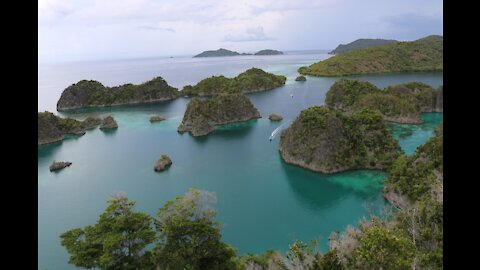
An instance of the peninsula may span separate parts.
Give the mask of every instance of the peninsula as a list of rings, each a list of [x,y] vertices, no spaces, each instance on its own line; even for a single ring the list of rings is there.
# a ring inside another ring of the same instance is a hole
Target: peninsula
[[[322,76],[344,76],[362,74],[391,73],[394,72],[423,72],[428,71],[443,72],[443,37],[433,35],[410,42],[399,42],[361,49],[356,50],[340,54],[313,64],[307,67],[301,67],[297,70],[303,75]]]
[[[335,49],[329,52],[329,54],[340,54],[348,52],[355,50],[361,49],[378,46],[393,43],[398,42],[397,40],[375,39],[358,39],[354,41],[347,44],[342,44],[338,45]]]

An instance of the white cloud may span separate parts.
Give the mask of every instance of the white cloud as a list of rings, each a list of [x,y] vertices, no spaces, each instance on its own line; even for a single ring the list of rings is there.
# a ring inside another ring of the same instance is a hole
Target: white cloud
[[[260,41],[273,40],[273,38],[271,38],[266,35],[262,26],[258,26],[260,27],[252,28],[248,28],[244,33],[236,34],[228,34],[224,37],[224,41],[233,42],[243,42],[256,41]]]

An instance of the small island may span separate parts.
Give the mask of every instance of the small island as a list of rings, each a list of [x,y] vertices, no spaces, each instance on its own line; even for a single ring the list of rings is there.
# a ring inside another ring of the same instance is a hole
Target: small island
[[[100,128],[102,130],[114,129],[118,128],[118,126],[115,120],[112,116],[106,116],[102,121]]]
[[[384,169],[390,166],[401,152],[401,148],[387,129],[380,113],[368,110],[363,110],[349,114],[322,106],[314,106],[302,111],[289,128],[282,132],[279,149],[282,159],[287,163],[295,165],[314,171],[324,173],[334,173],[357,169]]]
[[[224,76],[213,76],[202,80],[193,86],[189,85],[185,86],[181,92],[185,96],[213,96],[222,93],[248,93],[271,90],[279,87],[285,84],[286,80],[286,77],[282,75],[276,75],[257,68],[251,68],[233,78],[228,78]]]
[[[283,55],[284,53],[280,51],[276,50],[268,49],[264,49],[266,50],[261,50],[255,53],[254,55]]]
[[[79,121],[71,118],[62,118],[57,116],[50,112],[47,111],[43,112],[38,112],[38,145],[41,145],[61,141],[65,138],[65,135],[78,135],[80,136],[85,134],[87,129],[94,128],[99,125],[101,120],[96,118],[90,117],[83,121]]]
[[[149,120],[152,123],[162,121],[167,119],[163,117],[158,115],[153,115],[155,116],[151,116]]]
[[[398,42],[360,49],[355,50],[337,55],[318,62],[306,67],[302,67],[298,69],[299,73],[304,75],[319,76],[343,76],[365,74],[371,74],[401,72],[443,72],[443,37],[432,35],[415,41],[407,42]]]
[[[155,163],[154,167],[154,171],[159,172],[161,172],[167,169],[172,165],[172,161],[171,160],[167,155],[163,154],[162,154],[159,160]]]
[[[275,121],[279,121],[283,120],[283,117],[281,115],[275,114],[270,114],[268,118],[270,119],[268,120]]]
[[[223,48],[221,48],[217,50],[213,50],[205,51],[201,53],[194,56],[192,57],[215,57],[232,56],[236,56],[241,55],[241,54],[235,51],[231,51]]]
[[[414,82],[390,86],[383,90],[368,82],[364,81],[343,79],[334,83],[326,94],[325,103],[328,107],[349,112],[365,109],[369,109],[374,110],[381,114],[385,121],[407,124],[418,124],[423,123],[419,115],[424,112],[439,112],[443,111],[443,86],[436,90],[430,86],[419,82]]]
[[[296,77],[295,81],[306,81],[306,77],[302,75],[301,75],[297,77]]]
[[[53,161],[49,168],[49,169],[51,172],[60,170],[66,167],[68,167],[73,163],[69,162],[59,162]]]
[[[248,98],[244,94],[238,93],[231,94],[223,93],[208,99],[193,98],[188,104],[182,121],[177,130],[180,133],[189,132],[193,136],[204,136],[214,131],[216,125],[222,125],[246,121],[253,119],[261,118],[260,114]]]
[[[84,108],[90,108],[116,106],[135,104],[141,104],[165,101],[171,100],[179,97],[177,88],[172,87],[161,77],[157,77],[140,85],[126,84],[120,86],[110,87],[106,87],[97,81],[91,80],[83,80],[66,88],[62,93],[57,105],[57,111],[61,111]]]
[[[398,42],[397,40],[375,39],[358,39],[354,41],[347,44],[342,44],[338,45],[335,49],[329,52],[329,54],[340,54],[348,52],[355,50],[373,47]]]

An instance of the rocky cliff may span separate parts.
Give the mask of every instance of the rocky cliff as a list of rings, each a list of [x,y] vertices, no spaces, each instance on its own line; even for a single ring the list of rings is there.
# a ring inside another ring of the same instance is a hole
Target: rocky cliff
[[[53,113],[45,111],[46,112],[38,112],[38,145],[46,144],[55,142],[63,140],[65,135],[69,134],[76,135],[84,135],[86,129],[92,128],[99,124],[100,120],[95,118],[90,117],[83,121],[79,121],[71,118],[62,118],[54,115]]]
[[[122,105],[147,103],[171,100],[179,96],[176,88],[169,86],[165,80],[161,77],[157,77],[140,85],[129,84],[113,87],[106,87],[97,81],[89,80],[91,81],[83,80],[66,88],[63,92],[57,104],[57,110],[59,111],[82,108],[115,106]]]
[[[284,130],[281,135],[279,150],[285,162],[318,172],[327,173],[333,173],[356,169],[383,169],[391,165],[401,151],[400,147],[388,131],[380,113],[368,110],[358,111],[348,114],[338,110],[325,107],[313,106],[301,112],[288,129]]]
[[[214,131],[214,126],[219,125],[227,124],[255,119],[261,117],[258,111],[247,97],[243,94],[224,94],[222,93],[210,99],[205,99],[193,98],[188,104],[181,124],[178,128],[178,132],[182,133],[188,131],[194,136],[204,136]]]

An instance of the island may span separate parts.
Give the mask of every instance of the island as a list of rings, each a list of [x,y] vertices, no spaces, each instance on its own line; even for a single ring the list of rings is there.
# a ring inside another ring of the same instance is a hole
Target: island
[[[401,152],[400,146],[387,129],[381,115],[375,111],[367,110],[356,111],[350,114],[323,106],[314,106],[302,111],[290,126],[281,133],[279,149],[282,158],[286,163],[296,165],[316,172],[327,173],[336,173],[349,170],[362,169],[384,169],[389,167],[396,159]]]
[[[270,114],[268,118],[270,119],[268,120],[275,121],[279,121],[283,120],[283,117],[281,115],[275,114]]]
[[[163,117],[158,115],[153,115],[155,116],[151,116],[149,120],[152,123],[162,121],[167,119]]]
[[[302,75],[297,77],[296,77],[295,81],[306,81],[306,77]]]
[[[348,112],[356,111],[364,109],[376,110],[386,121],[407,124],[418,124],[423,123],[419,115],[424,112],[439,112],[443,111],[443,86],[436,90],[430,86],[419,82],[414,82],[390,86],[383,90],[366,81],[342,79],[333,84],[326,94],[325,102],[326,106],[335,109],[339,109]]]
[[[177,130],[180,133],[189,132],[193,136],[204,136],[214,131],[214,127],[217,125],[222,125],[246,121],[253,119],[261,118],[259,111],[254,106],[248,98],[244,94],[238,93],[221,93],[209,99],[192,98],[190,102],[189,102],[181,123]]]
[[[80,136],[86,134],[86,129],[90,129],[95,127],[99,125],[101,120],[91,117],[86,119],[82,122],[71,118],[62,118],[57,116],[50,112],[46,111],[44,112],[38,112],[38,145],[48,144],[51,143],[61,141],[65,138],[65,135],[78,135]]]
[[[201,53],[194,56],[192,57],[215,57],[232,56],[236,56],[241,55],[241,54],[235,51],[231,51],[223,48],[221,48],[217,50],[213,50],[205,51]]]
[[[172,161],[171,160],[167,155],[163,154],[162,154],[159,160],[155,163],[154,167],[154,171],[159,172],[161,172],[167,169],[172,165]]]
[[[254,55],[283,55],[284,53],[280,51],[276,50],[268,49],[264,49],[266,50],[261,50],[255,53]]]
[[[114,129],[118,128],[118,126],[115,120],[112,116],[106,116],[102,121],[100,128],[101,130],[105,130]]]
[[[228,78],[224,76],[213,76],[202,80],[195,85],[194,86],[188,85],[182,89],[181,94],[185,96],[213,96],[222,93],[248,93],[271,90],[279,87],[285,84],[286,80],[286,77],[282,75],[277,75],[270,73],[258,68],[251,68],[233,78]]]
[[[347,44],[342,44],[338,45],[335,49],[329,52],[329,54],[339,54],[349,52],[355,50],[361,49],[378,46],[398,42],[397,40],[377,39],[358,39],[354,41]]]
[[[62,93],[57,105],[57,111],[61,111],[84,108],[90,108],[137,104],[141,104],[171,100],[179,97],[178,89],[170,86],[162,77],[157,77],[140,85],[126,84],[120,86],[110,87],[106,87],[98,81],[90,80],[83,80],[66,88]]]
[[[397,42],[368,48],[360,49],[341,54],[322,60],[307,67],[300,67],[298,70],[299,74],[317,76],[343,76],[363,74],[371,74],[401,72],[443,72],[443,36],[432,35],[415,41],[407,42]]]
[[[60,170],[66,167],[68,167],[73,163],[69,162],[59,162],[53,161],[49,168],[49,169],[51,172]]]

